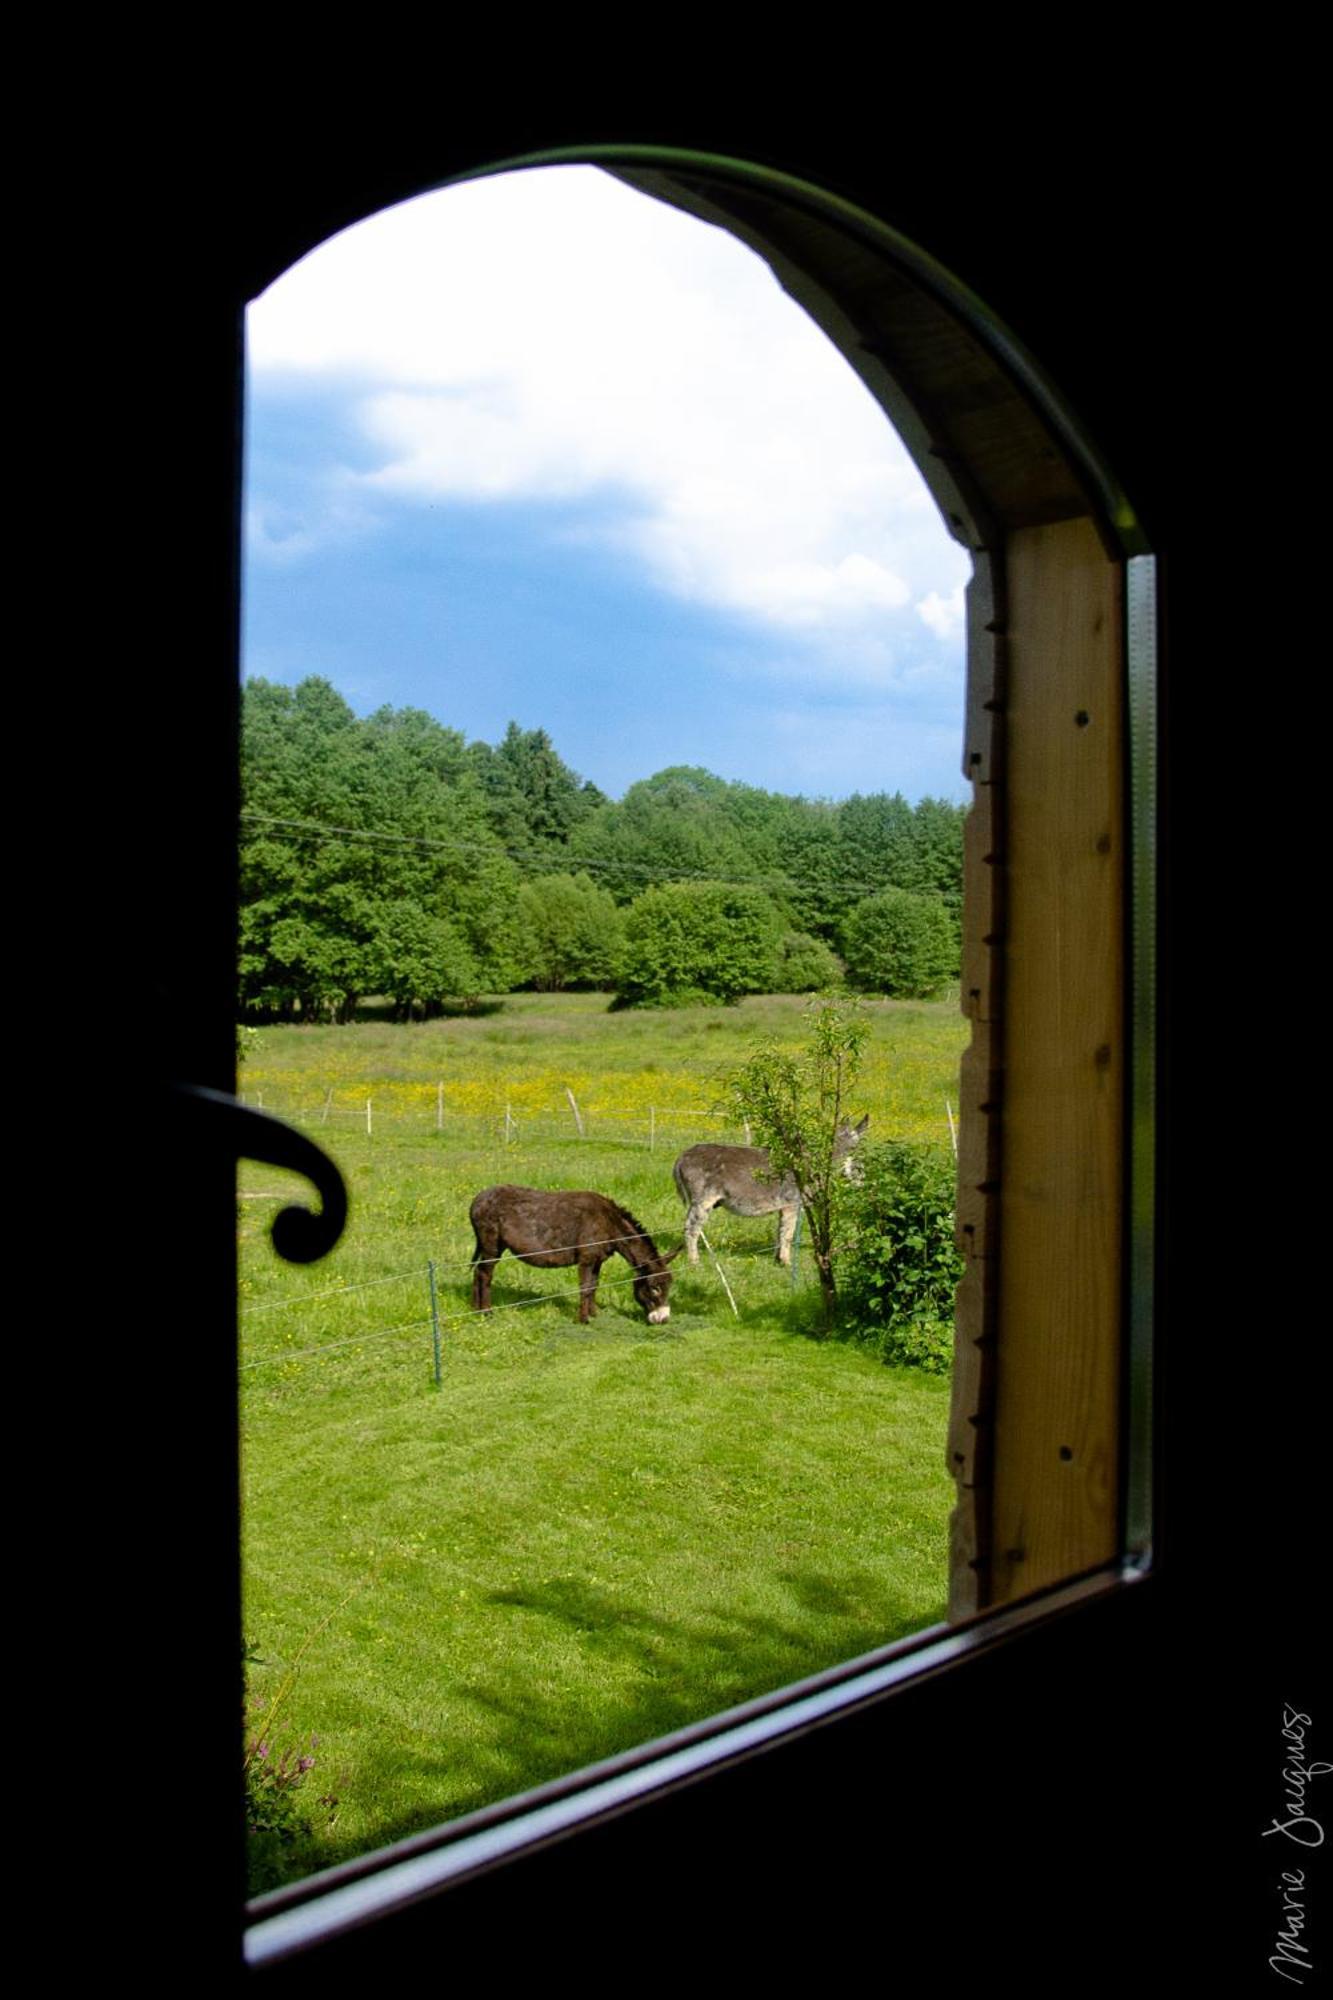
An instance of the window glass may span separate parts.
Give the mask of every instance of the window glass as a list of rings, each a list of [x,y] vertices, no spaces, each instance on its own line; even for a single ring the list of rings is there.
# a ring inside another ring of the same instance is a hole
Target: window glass
[[[283,1177],[246,1166],[240,1189],[248,1777],[256,1890],[532,1786],[943,1618],[947,1593],[952,1144],[965,1023],[958,1009],[964,552],[949,538],[908,454],[848,364],[743,245],[586,167],[481,179],[403,204],[320,246],[251,308],[248,353],[240,1090],[326,1144],[349,1181],[353,1220],[336,1253],[309,1271],[280,1265],[265,1234]],[[865,1032],[836,1120],[849,1128],[832,1249],[835,1311],[814,1219],[739,1150],[763,1134],[762,1076],[738,1097],[734,1077],[767,1046],[789,1057],[814,1050],[823,991]],[[572,1260],[536,1268],[500,1251],[555,1215]],[[595,1317],[582,1311],[573,1250],[604,1247]],[[483,1315],[471,1261],[479,1246],[497,1261]]]

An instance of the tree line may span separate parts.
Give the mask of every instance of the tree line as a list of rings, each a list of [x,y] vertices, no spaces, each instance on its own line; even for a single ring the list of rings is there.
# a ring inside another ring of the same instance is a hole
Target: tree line
[[[247,682],[243,700],[240,1000],[244,1019],[349,1019],[363,997],[386,996],[406,1019],[476,995],[531,988],[605,987],[627,1004],[677,1004],[759,991],[812,991],[845,983],[887,993],[929,994],[958,973],[964,807],[879,793],[833,802],[771,792],[679,765],[640,781],[614,802],[563,762],[546,732],[510,724],[499,745],[471,742],[419,709],[383,708],[361,720],[327,680],[312,676],[293,688],[259,679]]]

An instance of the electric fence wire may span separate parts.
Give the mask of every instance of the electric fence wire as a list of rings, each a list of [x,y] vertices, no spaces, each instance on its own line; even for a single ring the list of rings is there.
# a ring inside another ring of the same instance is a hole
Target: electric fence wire
[[[252,1307],[242,1306],[247,1318],[261,1312],[299,1306],[421,1276],[423,1268],[419,1265],[406,1271],[385,1277],[305,1295],[297,1299],[264,1303]],[[651,1233],[641,1229],[606,1239],[594,1239],[585,1243],[556,1246],[543,1251],[543,1255],[577,1254],[580,1249],[613,1246],[630,1241],[642,1241],[646,1235],[651,1242]],[[461,1274],[469,1272],[477,1262],[499,1263],[499,1256],[494,1259],[474,1259],[456,1265],[435,1265],[437,1275]]]
[[[386,1329],[370,1329],[334,1342],[300,1350],[285,1350],[272,1356],[258,1358],[241,1364],[242,1372],[253,1368],[280,1365],[287,1362],[308,1358],[352,1346],[369,1344],[405,1331],[417,1330],[434,1324],[428,1316]],[[492,1313],[513,1311],[536,1305],[558,1304],[570,1295],[565,1288],[560,1287],[519,1300],[493,1304],[490,1308],[470,1308],[462,1312],[440,1316],[438,1324],[441,1328],[470,1320],[486,1319]],[[599,1291],[635,1283],[643,1273],[633,1272],[626,1276],[599,1281]]]

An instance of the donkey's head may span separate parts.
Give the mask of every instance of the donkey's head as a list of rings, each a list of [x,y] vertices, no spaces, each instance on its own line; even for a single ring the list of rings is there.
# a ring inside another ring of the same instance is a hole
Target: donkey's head
[[[680,1254],[680,1249],[666,1257],[659,1256],[654,1249],[651,1258],[640,1265],[633,1286],[634,1299],[644,1308],[649,1324],[660,1324],[666,1322],[670,1316],[668,1297],[673,1275],[665,1268]]]
[[[845,1178],[855,1181],[861,1179],[861,1171],[858,1163],[853,1156],[856,1147],[868,1128],[869,1113],[854,1127],[848,1120],[840,1124],[835,1137],[833,1156],[835,1165],[840,1165]]]

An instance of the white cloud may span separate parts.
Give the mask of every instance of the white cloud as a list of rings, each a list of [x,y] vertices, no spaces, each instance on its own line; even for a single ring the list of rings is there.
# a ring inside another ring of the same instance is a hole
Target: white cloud
[[[962,631],[965,623],[965,584],[960,581],[947,599],[934,590],[917,602],[916,609],[921,619],[940,639],[949,640]]]
[[[342,233],[291,269],[250,309],[250,365],[259,379],[345,382],[362,435],[376,447],[377,470],[339,473],[326,524],[346,532],[357,492],[424,501],[612,498],[603,533],[668,591],[833,648],[897,628],[954,638],[968,558],[948,537],[904,448],[845,361],[780,290],[764,263],[726,234],[644,198],[591,168],[566,167],[494,177],[420,197]]]

